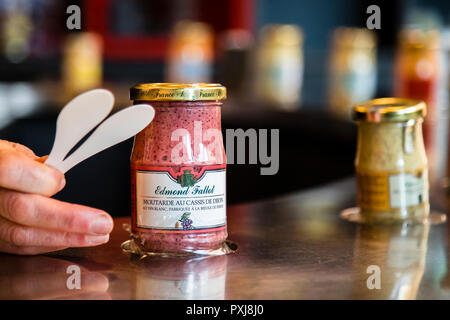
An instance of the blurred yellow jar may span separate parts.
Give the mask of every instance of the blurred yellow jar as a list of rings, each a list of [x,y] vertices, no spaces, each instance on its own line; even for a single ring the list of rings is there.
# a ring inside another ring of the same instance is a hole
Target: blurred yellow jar
[[[361,28],[352,28],[342,27],[335,30],[333,34],[332,44],[332,48],[329,60],[328,105],[333,113],[347,120],[350,118],[351,106],[373,98],[376,91],[377,74],[376,55],[376,37],[373,31]]]
[[[294,110],[298,108],[300,104],[304,65],[303,60],[303,33],[302,29],[295,25],[275,25],[271,24],[264,27],[261,31],[261,39],[257,49],[255,63],[256,75],[254,84],[256,94],[260,100],[273,105],[275,107],[285,110]]]
[[[394,98],[380,98],[353,107],[353,119],[358,123],[358,142],[355,163],[357,179],[357,187],[358,205],[361,211],[362,222],[403,222],[409,220],[413,222],[424,222],[429,214],[429,198],[428,165],[424,146],[422,130],[422,123],[426,113],[425,103],[417,100]]]

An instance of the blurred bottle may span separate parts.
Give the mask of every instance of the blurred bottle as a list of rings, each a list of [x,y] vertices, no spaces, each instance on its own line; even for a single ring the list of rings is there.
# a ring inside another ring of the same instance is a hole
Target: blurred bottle
[[[100,36],[93,33],[83,32],[81,33],[75,33],[69,36],[64,46],[62,66],[62,78],[64,90],[64,98],[69,99],[82,92],[98,87],[102,85],[102,40]]]
[[[254,81],[256,94],[260,100],[286,110],[293,110],[299,107],[301,96],[301,92],[304,66],[303,59],[303,32],[297,25],[268,25],[262,28],[259,44],[257,49],[255,63],[255,77]]]
[[[418,29],[405,29],[400,34],[399,43],[396,56],[395,69],[395,80],[394,95],[398,97],[418,99],[426,102],[428,113],[423,125],[424,139],[429,165],[429,171],[431,187],[445,177],[447,168],[448,101],[446,97],[448,88],[447,82],[448,72],[446,64],[444,50],[442,50],[441,37],[439,31],[435,30],[426,31]]]
[[[333,112],[339,116],[346,119],[350,119],[350,111],[354,105],[371,99],[375,96],[377,80],[376,45],[376,36],[372,31],[365,29],[341,27],[336,29],[333,33],[329,64],[328,104]]]
[[[221,82],[227,87],[227,91],[232,99],[237,99],[242,100],[249,96],[246,93],[252,88],[248,88],[252,81],[249,77],[251,56],[251,52],[254,42],[253,36],[249,31],[241,29],[231,29],[221,33],[219,42],[220,48],[220,55],[219,62],[220,66]]]
[[[449,125],[450,118],[448,115],[450,103],[450,27],[446,27],[442,33],[442,43],[443,65],[443,78],[444,83],[442,85],[442,100],[445,101],[447,110],[444,112],[447,116],[447,126]],[[450,131],[447,127],[447,140],[447,150],[446,161],[447,159],[446,168],[446,180],[444,185],[450,193],[450,179],[449,175],[450,171],[450,159],[448,155],[450,151]],[[444,89],[446,85],[447,89]]]
[[[25,60],[30,55],[30,42],[33,29],[32,12],[32,3],[25,0],[18,0],[16,1],[5,1],[3,4],[0,0],[0,10],[3,11],[0,23],[2,27],[0,38],[2,38],[3,45],[2,45],[4,54],[7,60],[13,63],[19,63]]]
[[[166,77],[166,82],[187,83],[193,83],[202,82],[206,83],[211,82],[212,74],[212,68],[214,44],[214,37],[211,28],[206,24],[198,22],[194,22],[185,20],[176,24],[170,41],[167,64]]]

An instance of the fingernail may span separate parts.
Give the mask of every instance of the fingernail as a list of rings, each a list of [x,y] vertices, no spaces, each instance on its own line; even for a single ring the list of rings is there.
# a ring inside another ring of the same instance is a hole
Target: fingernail
[[[65,177],[63,173],[57,169],[49,166],[53,172],[56,181],[60,180],[59,181],[59,187],[58,192],[62,190],[65,187],[66,183]]]
[[[106,217],[97,217],[91,224],[90,229],[92,233],[99,234],[103,235],[108,233],[111,231],[112,227],[111,219],[110,219]]]
[[[59,191],[63,189],[65,187],[66,183],[66,181],[64,175],[63,175],[61,179],[60,184]]]
[[[87,241],[90,244],[101,244],[105,243],[109,241],[109,233],[108,235],[100,236],[93,236],[88,238]]]

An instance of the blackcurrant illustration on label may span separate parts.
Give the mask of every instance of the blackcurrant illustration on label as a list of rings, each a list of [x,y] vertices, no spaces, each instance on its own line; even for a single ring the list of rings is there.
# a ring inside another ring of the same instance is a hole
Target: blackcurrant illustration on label
[[[182,216],[178,221],[182,223],[183,230],[191,230],[195,228],[192,225],[193,222],[190,218],[189,220],[190,214],[189,212],[185,212]],[[178,223],[179,222],[177,222],[176,227]]]

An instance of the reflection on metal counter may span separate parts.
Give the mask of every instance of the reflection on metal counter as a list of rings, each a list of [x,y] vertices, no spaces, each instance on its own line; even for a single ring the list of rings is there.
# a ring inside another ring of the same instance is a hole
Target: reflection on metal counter
[[[0,299],[32,299],[36,300],[51,299],[77,300],[82,299],[101,300],[112,299],[108,292],[109,286],[109,282],[108,277],[100,272],[94,271],[77,264],[70,260],[58,257],[40,256],[19,256],[3,254],[1,257],[0,272]],[[68,287],[74,285],[77,281],[79,289],[73,290]],[[73,277],[69,278],[71,274],[81,277],[77,280]],[[75,267],[76,272],[67,272]]]
[[[134,299],[191,299],[200,300],[204,299],[213,300],[220,300],[225,299],[225,292],[227,261],[227,256],[222,256],[194,258],[187,259],[181,258],[167,258],[153,257],[142,260],[133,261],[134,266],[140,267],[134,270],[133,274],[135,290],[135,295]]]
[[[353,284],[352,297],[356,299],[389,299],[404,300],[415,299],[424,273],[427,248],[428,233],[430,228],[430,224],[409,224],[405,223],[380,227],[372,225],[359,225],[355,243],[355,253],[353,261],[353,274],[354,280]],[[380,283],[378,289],[371,286],[378,275]],[[371,266],[379,267],[379,274],[372,270]]]

